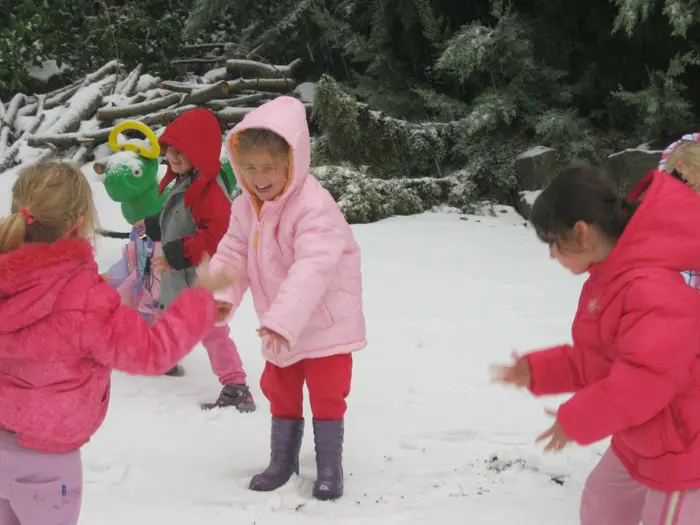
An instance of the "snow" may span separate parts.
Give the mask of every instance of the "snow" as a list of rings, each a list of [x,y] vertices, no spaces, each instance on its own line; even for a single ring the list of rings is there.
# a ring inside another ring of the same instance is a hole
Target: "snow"
[[[139,79],[137,83],[136,92],[140,92],[145,91],[151,88],[157,84],[157,79],[153,76],[149,74],[142,74]]]
[[[534,190],[532,191],[521,191],[519,194],[522,200],[524,200],[527,205],[531,207],[533,206],[536,199],[541,194],[542,190]]]
[[[70,68],[67,64],[63,64],[59,67],[56,60],[51,59],[43,62],[41,66],[36,66],[34,65],[27,67],[26,71],[29,77],[45,83],[49,81],[53,76],[62,74],[62,73]]]
[[[522,159],[529,158],[544,154],[550,152],[554,152],[555,150],[551,148],[543,146],[535,146],[525,151],[517,156],[516,159]]]
[[[129,151],[121,151],[113,154],[106,158],[106,163],[107,169],[113,169],[121,165],[127,166],[132,172],[135,170],[142,169],[142,163],[139,157],[136,153]],[[147,141],[144,141],[145,145],[149,145]]]
[[[314,104],[316,95],[316,84],[313,82],[302,82],[295,88],[294,92],[299,95],[302,102],[306,104]]]
[[[557,406],[564,397],[536,400],[523,392],[490,384],[488,365],[507,361],[512,350],[523,351],[567,340],[583,278],[573,277],[549,259],[547,250],[511,208],[497,207],[493,216],[464,216],[447,209],[352,227],[363,252],[363,280],[369,347],[357,354],[346,422],[345,467],[345,497],[334,503],[322,503],[310,498],[315,472],[312,429],[309,425],[301,453],[301,475],[274,493],[253,493],[246,489],[250,477],[266,465],[269,455],[269,412],[257,382],[263,366],[256,329],[258,325],[249,294],[231,323],[232,333],[241,353],[259,409],[245,416],[234,411],[201,412],[197,405],[216,396],[219,388],[202,346],[184,360],[185,378],[143,378],[114,373],[110,411],[102,427],[83,451],[85,486],[81,524],[164,523],[183,525],[196,521],[214,525],[246,524],[283,525],[336,523],[343,525],[503,524],[507,523],[576,525],[582,483],[606,445],[570,448],[560,455],[545,455],[533,439],[552,424],[543,408]],[[92,184],[103,228],[126,232],[128,226],[100,183]],[[123,241],[100,238],[97,244],[97,260],[103,270],[119,257]],[[0,216],[8,212],[11,171],[0,177]],[[84,170],[93,181],[94,173],[89,165]]]

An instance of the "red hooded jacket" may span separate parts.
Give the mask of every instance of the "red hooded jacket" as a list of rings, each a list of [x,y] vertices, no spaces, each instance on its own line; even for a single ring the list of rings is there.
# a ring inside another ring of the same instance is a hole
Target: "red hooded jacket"
[[[207,109],[194,109],[184,113],[167,126],[159,141],[163,147],[172,146],[185,155],[195,169],[195,180],[185,193],[185,206],[188,207],[198,230],[194,235],[183,236],[181,245],[174,249],[164,246],[165,255],[176,254],[169,262],[175,269],[183,269],[177,267],[176,260],[181,259],[180,254],[193,266],[197,266],[205,253],[213,255],[229,224],[231,209],[231,202],[217,181],[221,166],[220,158],[222,142],[221,128],[214,114]],[[160,236],[157,219],[146,220],[146,233],[155,240],[159,240]],[[176,174],[169,168],[160,184],[159,195],[176,178]]]
[[[91,246],[85,241],[68,239],[49,244],[29,244],[14,252],[0,256],[0,406],[0,428],[17,434],[18,441],[24,447],[47,452],[65,452],[75,450],[88,441],[104,419],[109,401],[111,370],[116,369],[135,374],[161,375],[190,351],[216,320],[216,308],[211,294],[200,289],[189,289],[176,299],[153,326],[149,326],[137,311],[121,304],[120,295],[100,278]]]
[[[527,355],[532,373],[531,391],[537,395],[575,392],[572,398],[559,408],[558,419],[565,433],[577,443],[585,445],[612,436],[612,449],[635,480],[653,489],[668,491],[700,488],[700,294],[686,283],[680,274],[681,270],[700,270],[700,198],[681,182],[662,172],[651,172],[630,196],[644,198],[607,259],[589,269],[590,276],[583,286],[572,329],[573,345],[562,345]]]

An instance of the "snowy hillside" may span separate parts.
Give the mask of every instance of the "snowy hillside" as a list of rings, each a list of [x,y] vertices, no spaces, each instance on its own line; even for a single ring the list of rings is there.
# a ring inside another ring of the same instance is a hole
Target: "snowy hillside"
[[[188,374],[185,378],[143,378],[114,374],[112,405],[104,426],[84,450],[86,492],[81,523],[102,525],[164,523],[176,525],[200,522],[210,525],[282,525],[334,523],[352,525],[485,524],[576,524],[581,485],[605,444],[584,449],[574,447],[559,456],[545,455],[533,439],[551,424],[542,409],[557,406],[557,399],[538,401],[525,394],[489,384],[488,365],[507,360],[510,352],[567,340],[581,282],[548,259],[547,250],[511,209],[498,217],[465,217],[443,211],[353,227],[364,253],[364,278],[369,347],[357,355],[348,415],[345,461],[346,495],[336,503],[321,503],[310,498],[315,471],[312,434],[308,433],[302,450],[301,476],[276,493],[263,494],[247,491],[249,477],[267,464],[270,414],[257,383],[262,368],[255,316],[248,296],[231,325],[260,407],[256,413],[245,415],[232,411],[201,412],[197,405],[219,393],[204,350],[200,346],[183,362]],[[100,185],[94,184],[104,228],[126,231],[116,205],[109,201]],[[119,256],[121,241],[101,239],[98,247],[100,264],[105,267]],[[0,212],[7,213],[10,175],[0,177]]]

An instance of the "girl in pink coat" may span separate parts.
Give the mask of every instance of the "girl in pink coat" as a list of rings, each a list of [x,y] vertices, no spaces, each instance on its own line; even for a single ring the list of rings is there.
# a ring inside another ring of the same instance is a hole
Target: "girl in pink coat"
[[[574,274],[588,273],[572,328],[573,345],[560,345],[515,358],[514,364],[496,368],[497,377],[503,382],[529,388],[534,395],[575,394],[559,408],[554,424],[538,440],[548,440],[547,449],[559,451],[572,441],[584,446],[612,436],[611,446],[587,480],[583,494],[580,515],[581,525],[696,525],[700,514],[700,294],[685,283],[681,270],[700,271],[700,237],[696,231],[700,220],[700,200],[690,188],[664,172],[654,171],[629,195],[632,200],[621,199],[596,171],[586,168],[564,170],[539,197],[533,206],[532,223],[539,237],[550,245],[550,255]]]
[[[217,314],[212,292],[230,284],[230,279],[211,276],[204,265],[197,288],[183,292],[151,328],[136,310],[120,305],[120,296],[101,278],[88,240],[97,224],[90,185],[79,168],[69,164],[48,162],[22,170],[12,190],[12,216],[0,222],[0,436],[0,525],[73,525],[77,522],[81,504],[82,476],[80,449],[98,429],[106,414],[110,393],[110,374],[113,368],[132,374],[161,375],[181,359],[215,322]]]
[[[302,385],[307,384],[313,416],[317,466],[317,478],[313,492],[318,499],[337,499],[343,494],[342,453],[346,399],[350,390],[353,352],[366,347],[365,324],[362,305],[361,254],[349,225],[332,197],[310,173],[310,140],[304,107],[297,99],[282,96],[251,112],[227,136],[226,147],[239,184],[244,193],[233,202],[230,226],[212,260],[212,271],[222,267],[243,269],[246,277],[224,292],[218,294],[220,319],[226,322],[239,305],[249,286],[259,318],[264,357],[267,361],[260,385],[270,403],[272,418],[270,464],[264,472],[253,477],[249,487],[256,491],[272,491],[284,485],[299,468],[299,454],[304,426]]]

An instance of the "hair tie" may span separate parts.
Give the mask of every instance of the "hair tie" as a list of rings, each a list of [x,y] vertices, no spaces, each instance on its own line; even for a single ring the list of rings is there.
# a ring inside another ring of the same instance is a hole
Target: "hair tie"
[[[18,211],[18,212],[25,216],[25,223],[28,225],[33,223],[37,221],[36,220],[30,213],[27,209],[23,208]]]

